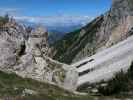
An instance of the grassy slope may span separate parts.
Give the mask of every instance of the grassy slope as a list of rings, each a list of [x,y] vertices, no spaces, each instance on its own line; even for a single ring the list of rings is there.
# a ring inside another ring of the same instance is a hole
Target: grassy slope
[[[103,97],[88,96],[90,95],[86,96],[81,96],[75,95],[69,92],[59,88],[55,86],[44,83],[39,82],[31,79],[25,79],[18,76],[14,74],[8,74],[0,71],[0,100],[117,100],[113,98],[116,98],[114,97],[104,97],[102,96]],[[30,95],[28,94],[24,96],[22,96],[22,92],[24,89],[28,89],[36,91],[39,94],[34,95]],[[126,100],[127,99],[123,99],[121,100]],[[117,99],[119,100],[120,100],[122,99]]]
[[[93,100],[92,98],[88,97],[80,97],[72,94],[66,91],[55,86],[44,83],[42,83],[35,81],[31,79],[24,79],[14,74],[7,74],[3,72],[0,71],[0,97],[2,98],[6,97],[15,98],[12,100]],[[27,94],[26,96],[22,97],[22,93],[24,89],[28,89],[36,91],[39,94],[35,95],[29,95]],[[20,99],[17,99],[18,98]]]

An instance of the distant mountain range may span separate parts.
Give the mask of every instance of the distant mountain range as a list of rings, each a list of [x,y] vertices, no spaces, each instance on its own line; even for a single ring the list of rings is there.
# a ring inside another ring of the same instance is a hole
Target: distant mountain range
[[[91,18],[88,16],[64,16],[60,15],[62,16],[57,16],[41,17],[26,17],[28,16],[15,17],[15,19],[16,19],[21,22],[22,22],[27,25],[34,26],[36,26],[38,24],[44,25],[44,27],[48,29],[49,32],[62,33],[67,33],[73,31],[86,25],[92,18]]]
[[[78,29],[86,25],[92,18],[91,18],[88,16],[64,16],[60,15],[62,16],[57,16],[41,17],[25,17],[27,16],[20,17],[15,17],[15,19],[16,19],[22,23],[24,23],[26,25],[30,26],[35,27],[39,24],[43,25],[48,31],[49,33],[49,43],[52,44],[56,41],[63,37],[66,34],[73,31]]]

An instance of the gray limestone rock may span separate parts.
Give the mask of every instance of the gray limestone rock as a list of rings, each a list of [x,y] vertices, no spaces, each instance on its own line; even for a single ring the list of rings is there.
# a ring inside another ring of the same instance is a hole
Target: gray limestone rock
[[[75,73],[75,69],[73,70],[68,67],[68,65],[63,64],[53,60],[52,59],[48,57],[50,53],[50,50],[48,44],[47,37],[48,39],[48,34],[46,30],[41,27],[37,27],[36,29],[31,31],[31,33],[27,33],[26,29],[27,28],[22,25],[21,25],[14,21],[16,20],[10,20],[5,26],[1,27],[0,32],[0,57],[0,70],[2,70],[6,72],[15,72],[16,74],[25,78],[31,78],[36,80],[53,84],[57,85],[61,87],[65,88],[69,89],[63,85],[66,83],[72,88],[68,88],[71,90],[76,89],[71,87],[75,86],[77,77],[71,76],[70,78],[70,75],[77,75],[77,73]],[[66,78],[69,79],[69,78],[74,81],[68,82],[66,80]],[[71,74],[66,74],[69,72],[71,72]]]

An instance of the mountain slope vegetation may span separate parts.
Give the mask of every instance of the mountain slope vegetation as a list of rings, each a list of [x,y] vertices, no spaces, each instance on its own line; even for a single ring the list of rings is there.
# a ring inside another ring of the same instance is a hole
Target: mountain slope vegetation
[[[91,51],[93,50],[91,49],[95,50],[94,49],[96,46],[94,41],[92,40],[96,40],[96,35],[95,33],[99,30],[96,30],[100,27],[102,20],[103,22],[103,16],[101,16],[99,17],[91,22],[91,23],[81,29],[79,29],[73,32],[67,34],[61,39],[53,44],[54,47],[56,51],[56,53],[53,58],[62,62],[64,62],[70,64],[77,54],[78,53],[83,49],[84,49],[87,44],[91,47],[86,51],[88,51],[87,54],[83,54],[85,55],[83,56],[88,55],[92,53],[92,54],[96,51]]]

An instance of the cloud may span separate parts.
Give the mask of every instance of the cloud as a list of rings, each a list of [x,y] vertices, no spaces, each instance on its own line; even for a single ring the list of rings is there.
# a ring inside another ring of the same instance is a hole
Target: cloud
[[[39,24],[43,24],[48,26],[49,24],[49,26],[57,24],[55,25],[59,25],[63,24],[64,25],[68,25],[73,23],[74,24],[79,24],[79,23],[84,25],[91,21],[94,17],[86,16],[50,16],[40,17],[36,17],[22,16],[18,16],[14,17],[16,20],[26,22],[38,24],[39,22]]]
[[[14,17],[16,20],[29,23],[38,24],[42,24],[48,26],[60,25],[64,25],[69,26],[71,24],[75,24],[73,25],[80,24],[84,25],[86,24],[94,18],[95,17],[87,16],[71,16],[65,15],[49,16],[40,17],[38,16],[39,17],[29,16],[22,16],[20,12],[21,12],[21,9],[19,8],[0,8],[0,15],[2,15],[2,16],[6,14],[10,14],[9,15]]]

